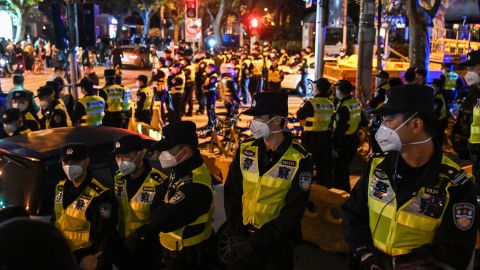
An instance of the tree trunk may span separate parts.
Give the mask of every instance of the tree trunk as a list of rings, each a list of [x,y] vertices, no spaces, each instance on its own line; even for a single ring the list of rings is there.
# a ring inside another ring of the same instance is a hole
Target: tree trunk
[[[180,28],[179,21],[180,21],[179,19],[175,19],[174,22],[174,34],[173,38],[174,40],[174,44],[178,44],[179,40],[179,36]]]
[[[143,14],[144,25],[143,34],[144,38],[143,43],[145,43],[145,42],[148,37],[150,22],[150,12],[148,11],[144,11]]]
[[[375,41],[375,30],[374,25],[375,9],[370,7],[375,7],[375,0],[362,0],[360,8],[360,20],[358,48],[359,52],[356,77],[356,96],[364,105],[370,97],[373,53],[373,48]]]
[[[22,32],[22,28],[24,32],[25,31],[23,26],[24,24],[24,20],[22,14],[19,7],[17,6],[13,6],[14,11],[17,18],[17,25],[15,33],[15,39],[14,37],[15,43],[20,41],[23,39]]]
[[[218,47],[222,45],[222,37],[220,28],[225,8],[225,1],[227,0],[221,0],[219,8],[214,21],[212,23],[213,30],[216,38],[217,40]]]

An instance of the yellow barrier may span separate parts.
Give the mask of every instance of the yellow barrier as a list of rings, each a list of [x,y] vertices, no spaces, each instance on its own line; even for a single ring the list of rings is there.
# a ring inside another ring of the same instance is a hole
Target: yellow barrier
[[[203,159],[207,168],[210,172],[211,175],[219,181],[224,182],[226,180],[231,162],[232,162],[232,158],[219,157],[216,155],[212,153],[210,153],[206,150],[200,150]]]

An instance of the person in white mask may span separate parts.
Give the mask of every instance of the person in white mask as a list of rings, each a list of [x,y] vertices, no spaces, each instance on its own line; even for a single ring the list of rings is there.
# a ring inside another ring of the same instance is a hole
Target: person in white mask
[[[123,243],[120,250],[121,253],[119,265],[120,269],[149,269],[156,263],[161,250],[158,240],[158,234],[151,225],[151,212],[150,208],[155,196],[157,195],[161,196],[162,185],[167,177],[164,173],[151,167],[145,156],[147,144],[139,135],[124,135],[114,142],[114,150],[116,162],[119,170],[114,177],[114,184],[115,196],[119,207],[118,232]]]
[[[61,150],[61,165],[66,178],[56,185],[53,201],[54,213],[52,220],[56,228],[62,232],[78,260],[93,267],[87,269],[111,269],[114,253],[117,249],[116,244],[117,237],[116,233],[117,207],[112,191],[93,177],[88,170],[90,160],[87,145],[78,143],[71,143],[63,146]]]
[[[443,154],[441,145],[436,145],[432,140],[435,127],[434,100],[433,90],[429,87],[418,85],[406,85],[389,88],[384,106],[376,112],[383,115],[382,125],[376,134],[376,140],[384,153],[373,155],[369,161],[367,169],[355,186],[348,200],[342,207],[344,234],[353,258],[356,269],[383,269],[412,268],[418,262],[431,262],[445,265],[449,269],[472,269],[478,223],[478,204],[477,200],[478,190],[471,176],[447,156]]]
[[[163,126],[163,133],[164,138],[151,148],[160,152],[159,159],[160,165],[165,169],[170,169],[171,172],[163,192],[156,195],[151,207],[152,215],[152,225],[159,231],[160,242],[163,249],[163,260],[166,269],[212,269],[213,265],[209,265],[215,251],[211,249],[214,238],[212,226],[213,208],[213,192],[212,179],[198,149],[198,142],[195,123],[188,121],[182,121]]]
[[[228,263],[229,269],[294,269],[294,245],[301,242],[301,229],[300,222],[308,199],[310,187],[312,180],[312,166],[311,155],[300,145],[292,141],[292,135],[285,130],[288,113],[288,95],[284,93],[262,92],[253,96],[252,107],[243,113],[254,117],[250,125],[253,136],[240,144],[229,171],[225,186],[224,205],[232,241],[226,250],[232,250],[223,255]]]
[[[0,139],[11,137],[13,136],[27,134],[31,132],[31,131],[25,124],[20,110],[13,108],[7,109],[2,112],[1,117],[1,121],[2,125],[0,131]]]

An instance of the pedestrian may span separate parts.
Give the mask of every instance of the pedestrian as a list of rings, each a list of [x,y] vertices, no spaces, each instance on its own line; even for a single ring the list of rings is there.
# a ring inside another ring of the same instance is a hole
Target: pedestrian
[[[206,100],[203,89],[203,85],[205,84],[205,80],[207,79],[206,72],[207,65],[211,64],[215,64],[213,60],[209,58],[207,58],[205,52],[201,51],[198,55],[197,62],[198,62],[196,71],[195,75],[196,87],[196,99],[199,104],[198,110],[196,112],[197,116],[199,114],[204,114],[205,112],[206,104]]]
[[[193,112],[193,94],[195,90],[195,71],[193,65],[192,65],[190,60],[184,59],[183,62],[183,66],[184,66],[183,70],[185,75],[185,92],[184,97],[182,103],[182,115],[188,116],[192,116]],[[188,106],[188,111],[187,108],[187,104]]]
[[[95,73],[93,65],[90,63],[88,63],[83,66],[84,70],[84,78],[88,78],[91,82],[92,81],[95,86],[99,86],[99,79],[97,74]]]
[[[105,116],[105,100],[97,95],[97,91],[94,87],[94,83],[88,79],[85,78],[80,81],[81,92],[84,96],[76,102],[72,116],[72,121],[75,126],[101,126],[103,122],[104,114]]]
[[[303,123],[302,144],[308,152],[312,154],[312,162],[315,171],[314,178],[315,182],[328,187],[332,186],[332,132],[334,109],[334,104],[329,100],[331,83],[326,79],[322,78],[315,82],[316,88],[316,94],[312,99],[306,100],[296,114],[299,121]]]
[[[473,261],[478,225],[477,208],[478,189],[473,180],[462,168],[442,153],[442,148],[432,142],[435,123],[433,90],[429,87],[418,85],[408,85],[389,88],[385,105],[377,112],[383,115],[382,125],[377,133],[376,138],[384,153],[374,155],[369,161],[367,169],[355,186],[348,200],[342,207],[344,232],[346,240],[352,255],[355,269],[411,269],[419,261],[433,261],[445,264],[452,269],[473,269],[468,267]]]
[[[115,42],[111,53],[113,68],[113,69],[115,72],[115,74],[119,74],[121,73],[122,65],[122,58],[124,57],[122,49],[118,47],[118,46]]]
[[[333,137],[334,155],[334,187],[345,191],[350,192],[349,166],[357,150],[359,144],[359,140],[357,133],[360,127],[362,110],[360,104],[351,94],[353,86],[348,80],[339,80],[336,86],[336,96],[339,102],[338,101],[335,117]]]
[[[150,125],[152,116],[153,96],[153,89],[148,86],[148,77],[145,75],[139,75],[136,79],[136,85],[138,89],[137,94],[137,101],[135,113],[134,117],[136,122],[142,122]]]
[[[115,195],[119,208],[118,232],[123,243],[120,252],[120,269],[152,269],[154,265],[160,263],[161,251],[159,239],[159,233],[153,228],[152,224],[151,207],[155,194],[163,194],[162,188],[165,184],[167,177],[165,173],[151,167],[146,156],[146,152],[147,145],[139,135],[125,135],[115,140],[114,147],[115,158],[119,169],[114,177]]]
[[[63,170],[67,178],[59,182],[55,188],[54,209],[54,214],[52,218],[56,228],[62,232],[79,262],[88,255],[91,260],[97,261],[97,270],[106,269],[112,269],[112,264],[114,253],[116,249],[116,237],[117,206],[112,191],[94,178],[88,170],[90,163],[90,158],[87,146],[84,144],[67,144],[62,147],[61,154],[61,162]]]
[[[432,87],[434,91],[434,98],[435,96],[434,105],[434,112],[436,120],[437,120],[435,128],[435,132],[433,138],[434,142],[441,146],[444,141],[445,131],[448,125],[448,112],[444,94],[445,93],[443,80],[439,79],[434,79],[432,82]]]
[[[292,141],[292,135],[285,130],[288,113],[288,95],[284,93],[263,92],[253,96],[252,107],[243,113],[254,117],[250,125],[253,137],[245,140],[241,143],[231,164],[225,186],[224,202],[228,225],[227,232],[230,240],[226,245],[227,254],[223,254],[228,262],[228,269],[294,269],[294,247],[301,242],[301,221],[309,196],[310,185],[312,180],[312,169],[310,156],[303,147]]]
[[[160,242],[163,248],[164,269],[173,269],[177,270],[189,269],[193,270],[212,269],[211,262],[215,256],[213,245],[214,235],[212,227],[213,205],[213,189],[211,176],[198,150],[198,141],[195,123],[188,120],[169,124],[163,127],[163,133],[164,139],[160,141],[153,147],[160,152],[159,160],[162,168],[171,170],[170,176],[165,184],[166,188],[164,193],[156,193],[151,208],[152,223],[155,228],[160,231]]]
[[[216,111],[215,113],[216,106],[216,102],[218,87],[218,76],[216,73],[216,68],[215,64],[208,64],[206,68],[206,79],[202,88],[205,96],[207,109],[208,121],[207,127],[213,128],[216,122]]]
[[[105,85],[99,92],[99,96],[103,98],[106,104],[105,109],[105,115],[103,119],[103,125],[108,126],[120,128],[122,125],[123,103],[125,95],[124,87],[115,83],[115,71],[112,69],[105,69],[104,72],[105,81]]]
[[[235,79],[235,75],[233,69],[228,68],[228,72],[222,74],[221,85],[222,92],[221,96],[224,100],[225,106],[227,109],[227,115],[230,119],[236,115],[238,115],[238,109],[240,105],[240,99],[238,95],[238,86]]]
[[[17,91],[13,93],[12,100],[12,108],[16,108],[21,112],[22,116],[22,120],[26,127],[32,131],[38,131],[41,127],[37,114],[35,113],[32,105],[31,104],[32,96],[31,98],[31,93],[24,91]]]
[[[15,74],[13,77],[13,88],[9,90],[8,94],[6,98],[7,108],[11,108],[12,106],[12,97],[14,92],[19,91],[24,91],[30,94],[31,100],[30,102],[33,108],[33,110],[35,114],[39,112],[40,111],[40,107],[39,106],[36,102],[34,98],[33,92],[24,88],[24,79],[23,75],[19,74]]]
[[[2,112],[1,117],[2,124],[2,128],[0,132],[0,137],[1,139],[19,135],[29,134],[31,131],[25,124],[23,120],[22,115],[19,109],[10,108],[12,109],[7,109]]]
[[[169,72],[170,76],[168,78],[168,88],[171,99],[171,106],[173,110],[169,114],[169,122],[171,123],[181,121],[182,111],[182,104],[184,96],[186,81],[185,75],[182,70],[182,66],[178,61],[169,67]]]
[[[71,127],[72,125],[71,119],[69,114],[65,105],[58,95],[52,87],[47,85],[41,87],[37,90],[38,96],[40,103],[42,118],[41,117],[40,122],[42,129],[47,129],[61,127]]]

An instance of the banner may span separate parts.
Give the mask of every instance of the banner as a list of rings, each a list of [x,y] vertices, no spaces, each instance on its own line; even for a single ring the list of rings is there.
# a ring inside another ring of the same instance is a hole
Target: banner
[[[200,18],[186,18],[185,21],[185,41],[188,42],[198,42],[200,41],[202,37],[202,33],[201,20]]]

